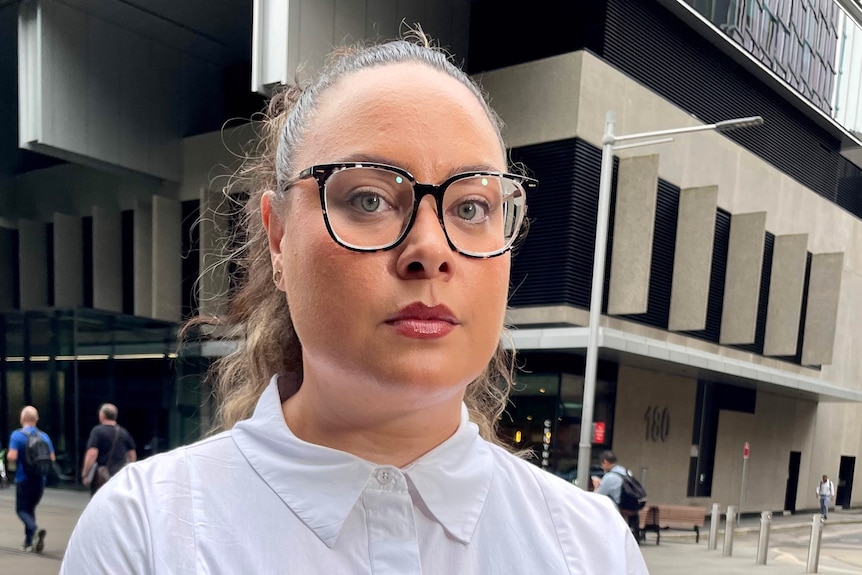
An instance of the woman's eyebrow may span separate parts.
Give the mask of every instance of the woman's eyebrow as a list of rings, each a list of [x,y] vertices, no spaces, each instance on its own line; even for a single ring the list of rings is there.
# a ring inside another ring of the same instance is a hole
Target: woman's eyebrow
[[[364,162],[377,163],[397,166],[397,163],[394,163],[390,160],[384,157],[361,153],[354,153],[346,156],[338,160],[336,163],[341,162],[347,163],[352,162]]]
[[[467,172],[490,172],[501,173],[500,169],[490,164],[483,164],[478,164],[462,165],[450,172],[449,176]]]
[[[412,173],[412,171],[398,162],[386,157],[360,153],[355,154],[351,154],[340,159],[339,162],[369,162],[390,165],[404,169]],[[469,172],[493,172],[498,173],[502,171],[499,168],[489,163],[479,163],[477,164],[465,164],[459,165],[453,168],[447,173],[446,178],[459,174]]]

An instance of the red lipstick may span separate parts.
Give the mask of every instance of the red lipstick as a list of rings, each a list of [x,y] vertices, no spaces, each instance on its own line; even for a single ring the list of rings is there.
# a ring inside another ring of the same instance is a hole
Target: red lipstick
[[[441,338],[449,334],[459,323],[455,315],[444,305],[440,304],[433,306],[429,306],[421,302],[415,302],[403,308],[396,314],[385,321],[386,324],[392,326],[397,333],[406,337],[421,339],[432,339]]]

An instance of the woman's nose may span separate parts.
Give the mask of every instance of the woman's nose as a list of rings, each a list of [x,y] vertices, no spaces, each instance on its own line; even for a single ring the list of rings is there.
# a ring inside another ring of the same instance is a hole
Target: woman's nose
[[[402,248],[397,261],[397,268],[399,276],[406,279],[428,279],[438,277],[448,278],[453,274],[455,265],[455,253],[449,244],[437,213],[434,199],[430,196],[426,196],[420,203],[413,226],[402,244]]]

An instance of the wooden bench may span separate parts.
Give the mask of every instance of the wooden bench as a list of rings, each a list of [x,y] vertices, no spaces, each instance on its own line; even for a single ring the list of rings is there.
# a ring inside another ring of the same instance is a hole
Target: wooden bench
[[[656,535],[656,544],[660,544],[660,529],[693,529],[696,536],[696,542],[699,542],[699,533],[705,522],[706,512],[706,507],[658,504],[648,505],[640,511],[640,540],[646,542],[646,531],[653,531]]]

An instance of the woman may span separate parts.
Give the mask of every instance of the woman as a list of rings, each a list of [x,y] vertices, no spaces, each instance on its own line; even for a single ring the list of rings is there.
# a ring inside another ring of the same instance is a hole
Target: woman
[[[592,496],[518,458],[498,445],[493,426],[505,404],[512,368],[500,344],[509,281],[510,249],[522,226],[527,193],[536,186],[530,178],[508,174],[499,122],[472,81],[432,47],[401,41],[337,54],[311,85],[286,91],[270,104],[268,147],[251,172],[257,179],[248,206],[247,280],[235,298],[230,319],[244,346],[219,365],[218,390],[225,433],[123,469],[90,503],[74,532],[63,565],[63,573],[646,573],[636,542],[607,498]]]

